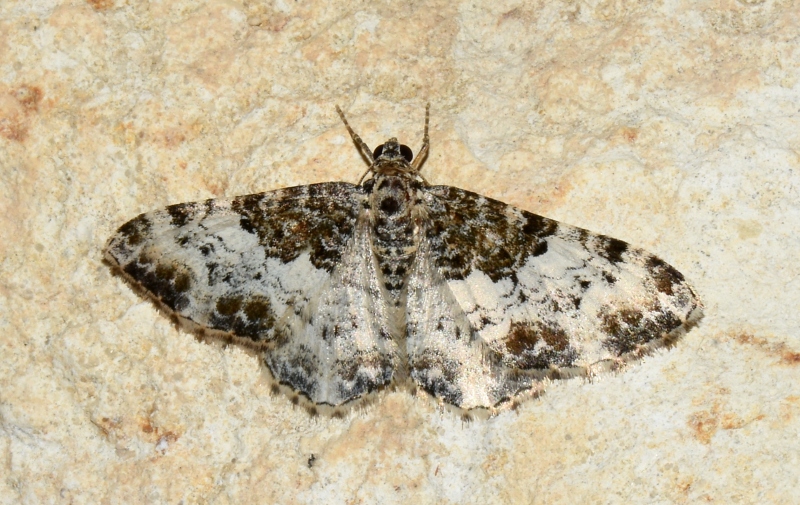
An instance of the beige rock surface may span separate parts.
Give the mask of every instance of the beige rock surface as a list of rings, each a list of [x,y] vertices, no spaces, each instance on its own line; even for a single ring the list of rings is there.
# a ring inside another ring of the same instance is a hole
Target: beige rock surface
[[[800,109],[800,5],[790,1],[581,1],[373,2],[44,0],[0,2],[0,503],[791,503],[800,488]],[[385,394],[381,402],[342,421],[309,417],[282,397],[271,397],[255,358],[239,348],[203,344],[177,329],[101,264],[101,247],[117,227],[138,213],[177,202],[236,195],[328,180],[356,181],[365,168],[333,110],[340,103],[369,145],[396,135],[417,150],[426,100],[432,103],[432,150],[424,171],[430,181],[470,189],[544,215],[620,238],[654,252],[681,270],[705,300],[707,317],[678,346],[618,375],[553,384],[544,397],[487,421],[467,424],[405,393]]]

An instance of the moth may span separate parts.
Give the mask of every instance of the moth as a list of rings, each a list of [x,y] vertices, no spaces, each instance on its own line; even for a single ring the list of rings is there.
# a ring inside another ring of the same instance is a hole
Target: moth
[[[543,217],[459,188],[429,184],[419,171],[429,151],[429,110],[427,106],[422,146],[415,159],[411,149],[392,137],[372,151],[352,129],[340,108],[336,108],[356,147],[370,165],[358,184],[331,182],[294,187],[250,195],[179,204],[139,215],[119,228],[105,248],[105,261],[188,331],[229,340],[254,349],[274,379],[273,390],[282,390],[311,410],[337,414],[387,388],[401,387],[424,393],[466,415],[494,413],[542,390],[548,381],[610,371],[680,338],[702,315],[702,304],[681,273],[659,258],[622,241]]]

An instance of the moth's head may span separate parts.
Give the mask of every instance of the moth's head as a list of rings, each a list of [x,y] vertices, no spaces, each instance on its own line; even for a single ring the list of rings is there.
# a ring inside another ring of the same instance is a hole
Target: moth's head
[[[371,163],[370,167],[359,180],[360,185],[368,175],[406,175],[426,183],[425,179],[419,173],[421,164],[427,157],[429,142],[428,132],[429,116],[429,103],[426,107],[426,115],[422,148],[415,160],[412,151],[408,146],[400,144],[395,137],[391,138],[370,152],[369,147],[352,129],[340,108],[337,105],[336,109],[348,132],[364,158]]]
[[[376,166],[383,165],[398,164],[407,166],[413,160],[413,152],[408,146],[400,144],[395,137],[390,139],[375,148],[373,154],[374,162]]]

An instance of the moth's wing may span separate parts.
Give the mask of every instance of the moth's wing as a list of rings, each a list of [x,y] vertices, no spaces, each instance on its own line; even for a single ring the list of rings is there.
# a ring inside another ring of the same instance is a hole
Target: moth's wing
[[[430,280],[408,281],[417,288],[408,292],[416,310],[427,303],[437,313],[427,322],[409,311],[408,349],[411,375],[418,383],[446,401],[462,408],[493,407],[509,400],[523,389],[536,388],[543,378],[565,378],[609,369],[674,340],[701,315],[701,302],[679,272],[660,259],[622,241],[563,224],[457,188],[436,185],[423,191],[420,221],[423,225],[425,249],[417,260],[415,276],[430,270]],[[461,352],[474,365],[466,367],[447,363],[448,357]],[[452,319],[451,329],[435,320]]]
[[[302,392],[317,405],[339,405],[364,396],[390,384],[403,361],[398,354],[396,341],[402,333],[386,302],[385,288],[379,281],[378,267],[371,247],[370,222],[367,212],[363,207],[357,218],[353,238],[344,248],[340,261],[323,283],[316,286],[318,292],[299,310],[287,310],[278,326],[283,329],[274,348],[264,353],[266,363],[276,376],[283,382]]]
[[[448,404],[467,410],[477,408],[492,408],[521,390],[531,388],[535,379],[519,374],[515,374],[487,352],[487,348],[441,272],[435,265],[436,259],[430,241],[424,240],[420,243],[407,283],[407,324],[406,345],[410,375],[414,382],[430,394]]]
[[[234,198],[175,205],[141,215],[122,226],[105,247],[106,260],[189,329],[227,338],[263,351],[264,359],[278,382],[297,391],[314,403],[338,405],[360,397],[390,382],[397,348],[388,336],[392,331],[382,309],[382,299],[370,291],[378,286],[370,248],[365,247],[364,194],[360,187],[344,183],[323,183]]]

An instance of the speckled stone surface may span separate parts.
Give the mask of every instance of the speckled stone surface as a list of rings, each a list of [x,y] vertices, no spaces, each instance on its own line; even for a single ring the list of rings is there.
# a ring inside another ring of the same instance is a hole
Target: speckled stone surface
[[[800,488],[800,169],[800,7],[792,1],[421,2],[405,4],[362,2],[129,2],[122,0],[0,2],[0,448],[0,503],[790,503]],[[345,419],[311,418],[282,396],[271,397],[255,357],[235,346],[208,345],[179,330],[101,264],[101,247],[117,227],[139,213],[169,204],[330,180],[357,181],[365,168],[334,111],[338,103],[370,146],[395,135],[416,149],[420,145],[424,102],[432,102],[431,153],[423,171],[430,182],[459,186],[562,221],[620,238],[655,253],[682,271],[706,303],[705,319],[673,349],[651,357],[621,374],[552,384],[545,396],[490,420],[468,424],[408,394],[395,393]]]

